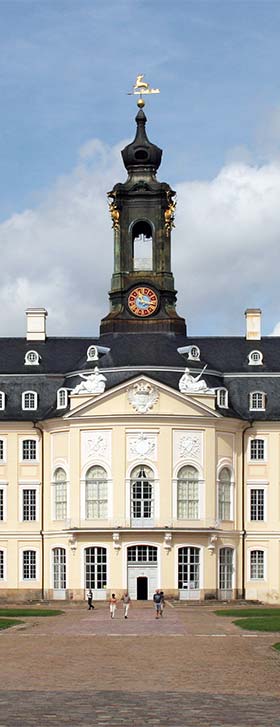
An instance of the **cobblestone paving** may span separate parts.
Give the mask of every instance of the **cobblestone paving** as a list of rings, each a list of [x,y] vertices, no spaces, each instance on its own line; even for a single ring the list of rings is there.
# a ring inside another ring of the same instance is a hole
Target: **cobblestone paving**
[[[65,613],[60,617],[49,619],[27,619],[25,626],[0,633],[0,727],[15,725],[48,727],[52,725],[78,725],[142,727],[149,724],[166,727],[280,727],[280,654],[272,649],[271,645],[280,639],[280,634],[267,634],[247,633],[237,628],[230,620],[217,617],[209,607],[199,606],[166,607],[163,619],[156,621],[150,604],[133,604],[126,621],[120,607],[114,620],[110,619],[107,605],[98,603],[94,612],[88,612],[85,607],[65,606]]]

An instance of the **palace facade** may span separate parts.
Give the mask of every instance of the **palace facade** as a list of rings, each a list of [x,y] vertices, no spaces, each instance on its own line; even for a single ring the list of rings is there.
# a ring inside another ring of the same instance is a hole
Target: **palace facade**
[[[162,151],[147,138],[145,113],[139,103],[134,141],[121,152],[128,177],[108,194],[114,235],[114,262],[108,315],[101,321],[100,336],[89,338],[57,338],[46,336],[46,309],[28,309],[26,337],[0,339],[0,600],[66,599],[83,600],[87,589],[92,588],[95,599],[105,599],[113,591],[120,595],[127,589],[133,599],[151,599],[155,588],[161,587],[167,595],[182,599],[243,598],[280,603],[280,339],[261,337],[261,312],[257,309],[246,310],[245,335],[238,337],[188,337],[185,320],[176,313],[176,294],[170,261],[171,236],[175,211],[175,191],[157,180]]]

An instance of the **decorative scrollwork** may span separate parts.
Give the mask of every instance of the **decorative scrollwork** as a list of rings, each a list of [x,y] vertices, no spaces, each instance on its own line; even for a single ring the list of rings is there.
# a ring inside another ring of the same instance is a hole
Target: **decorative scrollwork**
[[[177,202],[175,197],[173,200],[174,194],[172,191],[168,190],[166,193],[167,201],[167,205],[168,205],[164,212],[165,222],[165,228],[168,233],[172,228],[176,227],[175,226],[175,221],[174,223],[176,206]]]
[[[120,211],[116,202],[116,198],[115,193],[109,192],[107,195],[108,199],[109,209],[112,221],[112,226],[115,230],[120,228]]]

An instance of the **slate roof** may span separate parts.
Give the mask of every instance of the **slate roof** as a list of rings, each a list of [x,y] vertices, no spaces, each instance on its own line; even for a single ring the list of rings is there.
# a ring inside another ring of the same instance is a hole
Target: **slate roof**
[[[186,337],[170,333],[137,333],[120,334],[114,333],[95,338],[83,337],[49,337],[44,341],[28,341],[24,338],[0,338],[0,390],[6,393],[6,409],[0,412],[0,420],[38,421],[45,418],[63,416],[66,409],[56,410],[56,391],[63,386],[72,389],[81,381],[78,372],[87,372],[97,366],[106,373],[106,391],[143,373],[155,380],[163,383],[178,391],[178,382],[186,365],[194,372],[207,364],[207,369],[203,377],[211,388],[225,386],[229,392],[229,409],[220,409],[221,415],[250,420],[254,412],[249,412],[249,393],[256,390],[266,392],[266,412],[255,412],[254,418],[258,420],[280,420],[280,338],[267,336],[259,341],[249,341],[242,337]],[[32,389],[38,393],[38,409],[34,412],[21,410],[21,393]],[[87,361],[87,350],[90,345],[98,345],[109,348],[109,352],[101,354],[98,362]],[[189,361],[187,355],[178,353],[178,347],[197,345],[200,350],[200,361]],[[253,366],[248,364],[248,354],[253,350],[259,350],[263,355],[263,366]],[[36,350],[40,357],[39,366],[25,365],[25,354],[30,350]]]

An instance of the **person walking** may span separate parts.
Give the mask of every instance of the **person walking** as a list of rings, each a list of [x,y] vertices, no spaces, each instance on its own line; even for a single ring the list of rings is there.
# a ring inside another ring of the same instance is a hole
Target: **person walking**
[[[111,618],[114,618],[115,616],[117,601],[115,594],[113,593],[109,601],[110,607],[110,612]]]
[[[165,599],[164,592],[162,589],[160,592],[161,599],[160,606],[160,616],[163,617],[163,612],[165,605]]]
[[[157,589],[154,594],[153,599],[154,604],[156,612],[156,614],[155,618],[158,619],[160,614],[161,604],[161,598],[160,591],[161,590]]]
[[[91,589],[88,590],[87,596],[88,610],[93,610],[94,608],[94,606],[92,602],[93,598],[93,594]]]
[[[121,599],[123,603],[123,608],[124,618],[127,619],[128,617],[128,612],[131,601],[130,597],[128,593],[129,592],[125,592]]]

